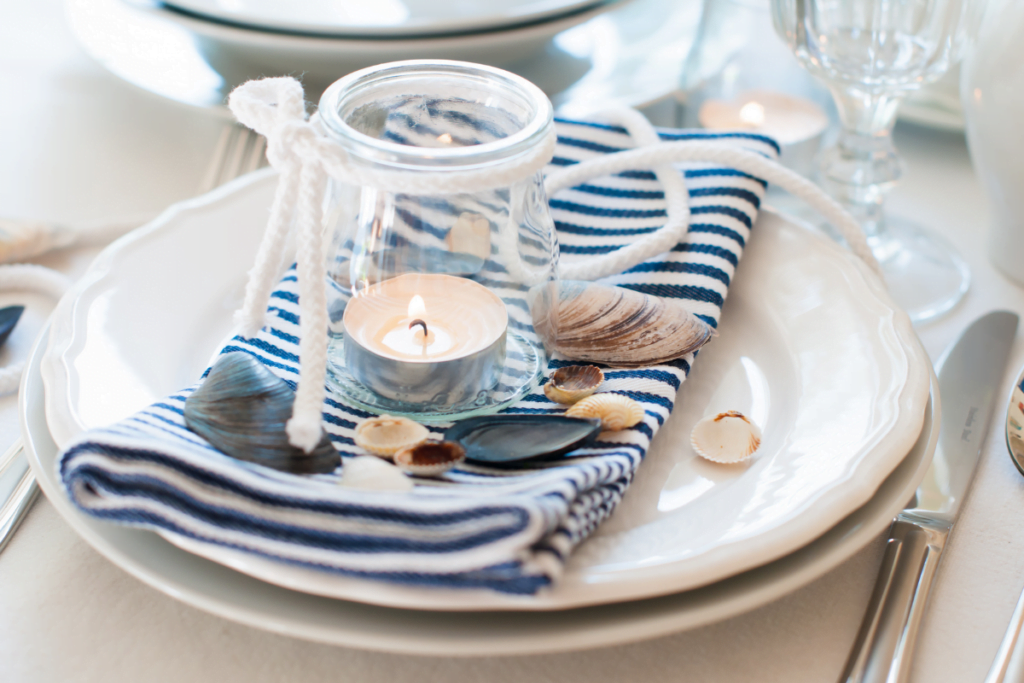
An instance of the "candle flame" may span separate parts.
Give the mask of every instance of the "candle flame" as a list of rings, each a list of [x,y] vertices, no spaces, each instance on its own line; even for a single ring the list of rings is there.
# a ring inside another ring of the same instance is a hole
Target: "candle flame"
[[[440,142],[447,144],[451,144],[453,140],[452,136],[448,133],[445,133],[438,136],[437,139]]]
[[[423,298],[419,295],[414,295],[410,301],[407,311],[409,318],[423,318],[426,314],[426,307]]]
[[[765,109],[763,105],[755,101],[751,101],[744,105],[739,112],[739,116],[742,122],[753,127],[758,127],[764,124],[765,116]]]

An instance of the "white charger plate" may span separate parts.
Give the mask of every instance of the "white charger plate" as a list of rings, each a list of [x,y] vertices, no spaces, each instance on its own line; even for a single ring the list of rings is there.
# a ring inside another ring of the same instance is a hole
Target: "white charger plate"
[[[572,556],[557,587],[535,596],[508,596],[494,593],[411,588],[302,570],[168,534],[169,539],[191,551],[269,582],[311,593],[397,607],[456,610],[506,609],[551,610],[662,595],[705,585],[779,558],[812,541],[867,501],[919,438],[927,398],[930,363],[908,322],[861,263],[828,240],[766,210],[759,219],[731,291],[719,338],[701,352],[697,373],[684,384],[679,407],[656,438],[651,451],[620,507]],[[174,206],[154,222],[107,248],[54,312],[48,350],[43,361],[47,420],[58,445],[89,428],[109,424],[195,381],[228,331],[277,181],[274,172],[266,170],[238,180],[206,196]],[[761,425],[764,437],[758,457],[748,465],[725,467],[698,460],[688,443],[689,429],[701,416],[731,409],[740,409]]]
[[[164,4],[191,12],[206,18],[266,30],[359,37],[423,36],[486,31],[524,24],[541,22],[597,4],[602,0],[361,0],[347,2],[336,0],[302,0],[298,2],[284,2],[278,0],[164,0]]]
[[[201,107],[212,107],[228,115],[223,105],[232,89],[246,80],[263,76],[295,75],[303,80],[308,100],[315,101],[326,86],[351,71],[383,62],[414,58],[442,58],[478,62],[506,68],[533,81],[551,97],[557,107],[571,101],[570,115],[615,103],[640,107],[660,100],[677,89],[683,66],[700,17],[700,0],[677,0],[667,6],[660,0],[609,0],[575,14],[534,25],[481,34],[427,38],[368,40],[280,35],[215,24],[168,11],[143,0],[131,4],[118,0],[64,0],[68,22],[76,38],[88,54],[115,75],[143,89],[178,102]]]
[[[940,415],[934,381],[922,433],[908,455],[883,483],[871,500],[810,544],[774,562],[702,588],[647,600],[552,612],[490,612],[462,613],[401,610],[314,596],[265,583],[175,547],[157,535],[92,519],[73,506],[64,496],[55,472],[57,448],[47,428],[40,365],[49,336],[45,330],[34,347],[19,395],[21,423],[28,459],[46,496],[75,531],[104,556],[136,578],[180,601],[230,620],[288,636],[350,647],[433,656],[477,656],[554,653],[634,642],[712,623],[756,608],[797,589],[831,570],[879,535],[912,496],[930,464],[939,436]],[[702,375],[698,365],[689,381]]]

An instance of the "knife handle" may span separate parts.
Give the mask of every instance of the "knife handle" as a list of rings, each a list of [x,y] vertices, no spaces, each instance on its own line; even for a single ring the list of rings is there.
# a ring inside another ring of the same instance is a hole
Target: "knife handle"
[[[948,526],[900,514],[892,525],[878,577],[861,627],[841,678],[840,683],[902,683],[907,680],[917,634],[931,586],[949,530]]]
[[[1024,638],[1021,637],[1024,626],[1024,592],[1022,592],[1012,616],[991,668],[984,683],[1021,683],[1024,679]]]

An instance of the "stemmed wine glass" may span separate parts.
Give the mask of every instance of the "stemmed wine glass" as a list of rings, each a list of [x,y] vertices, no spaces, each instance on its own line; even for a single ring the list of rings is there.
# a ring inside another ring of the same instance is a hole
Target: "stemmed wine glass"
[[[843,127],[836,144],[822,154],[821,181],[825,188],[861,222],[873,252],[882,267],[891,294],[915,322],[929,319],[950,309],[968,289],[970,276],[967,266],[953,248],[940,237],[909,222],[887,217],[883,211],[884,198],[902,174],[903,165],[893,146],[891,134],[900,100],[909,92],[939,79],[961,55],[969,0],[772,0],[773,22],[778,33],[794,52],[803,67],[830,87]]]

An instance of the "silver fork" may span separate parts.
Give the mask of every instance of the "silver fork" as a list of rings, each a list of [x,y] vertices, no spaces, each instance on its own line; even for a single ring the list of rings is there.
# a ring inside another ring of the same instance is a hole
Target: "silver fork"
[[[18,438],[0,458],[0,538],[0,553],[5,548],[37,496],[39,488],[24,454],[22,438]],[[203,194],[237,177],[258,169],[266,163],[264,153],[266,145],[265,139],[249,129],[230,123],[223,130],[214,148],[214,152],[199,188],[199,194]]]

